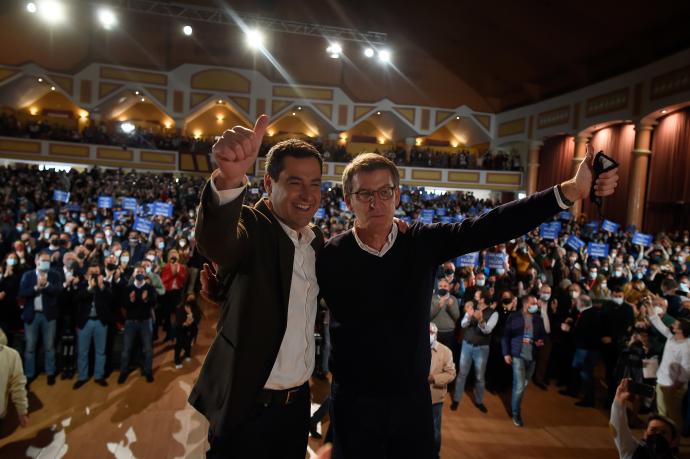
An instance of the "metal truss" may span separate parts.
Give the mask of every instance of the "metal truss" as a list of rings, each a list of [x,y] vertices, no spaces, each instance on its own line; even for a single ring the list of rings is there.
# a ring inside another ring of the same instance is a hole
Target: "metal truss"
[[[269,31],[324,38],[329,40],[347,41],[365,43],[374,46],[382,46],[386,44],[387,34],[380,32],[361,32],[356,29],[269,18],[247,13],[235,12],[228,9],[190,5],[151,0],[110,0],[109,4],[119,9],[144,14],[149,14],[179,19],[184,19],[194,21],[238,26],[237,19],[241,20],[250,27],[257,27],[264,31]],[[89,3],[103,4],[103,0],[84,0]]]

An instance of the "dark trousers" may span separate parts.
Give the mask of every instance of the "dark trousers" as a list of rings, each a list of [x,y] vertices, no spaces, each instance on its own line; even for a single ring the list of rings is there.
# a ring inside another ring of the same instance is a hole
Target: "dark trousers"
[[[368,396],[361,396],[340,391],[335,382],[332,387],[332,400],[333,406],[331,424],[333,435],[333,459],[428,459],[433,457],[434,443],[432,406],[429,388],[402,395]]]
[[[174,339],[174,330],[171,323],[171,319],[176,307],[180,302],[182,298],[182,289],[169,290],[161,299],[161,306],[160,310],[161,314],[158,323],[161,324],[165,333],[165,341]]]
[[[209,429],[209,449],[206,454],[206,459],[304,459],[306,454],[310,413],[310,400],[308,382],[300,388],[295,400],[289,404],[271,404],[265,405],[257,402],[241,425],[229,432],[223,432],[219,435]]]
[[[191,357],[191,343],[194,332],[192,329],[195,327],[190,326],[186,327],[178,326],[175,333],[175,342],[174,361],[176,365],[181,364],[182,360],[182,353],[184,350],[184,357]]]
[[[438,332],[437,337],[438,342],[445,345],[451,350],[453,358],[453,362],[457,362],[459,358],[459,344],[456,338],[455,330],[440,332]]]
[[[549,362],[551,354],[552,345],[551,340],[548,335],[544,340],[544,345],[539,350],[536,363],[536,367],[534,377],[535,382],[542,384],[548,384],[548,376],[550,376],[547,372],[549,366]]]
[[[618,346],[614,343],[610,343],[602,346],[601,353],[602,359],[605,367],[607,388],[607,405],[610,405],[613,401],[619,381],[617,380],[615,372],[620,353]]]
[[[432,405],[434,433],[434,453],[432,457],[436,459],[440,458],[441,436],[442,419],[443,405],[443,401]]]
[[[144,354],[144,364],[143,373],[146,375],[152,375],[152,319],[146,320],[126,320],[124,332],[124,348],[121,356],[120,369],[121,374],[128,373],[129,369],[129,361],[136,335],[140,336]]]

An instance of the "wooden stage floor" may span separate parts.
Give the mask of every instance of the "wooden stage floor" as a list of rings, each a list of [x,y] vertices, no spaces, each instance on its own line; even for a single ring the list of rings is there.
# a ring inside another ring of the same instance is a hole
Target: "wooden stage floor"
[[[194,359],[179,370],[174,369],[171,346],[156,345],[154,351],[154,384],[148,384],[137,372],[130,375],[125,385],[116,385],[117,371],[110,375],[108,388],[102,388],[91,381],[78,391],[72,390],[73,381],[58,381],[54,387],[47,386],[44,374],[33,383],[30,398],[30,426],[24,429],[18,427],[15,413],[11,410],[0,434],[0,459],[37,458],[44,459],[71,458],[88,459],[113,458],[122,459],[203,458],[206,447],[207,426],[204,418],[185,402],[214,334],[215,311],[206,307],[207,316],[202,322],[197,345],[193,351]],[[497,396],[487,393],[485,403],[489,410],[488,414],[481,414],[465,395],[457,412],[450,412],[448,402],[444,408],[442,458],[490,459],[503,457],[518,458],[608,459],[618,457],[608,426],[607,414],[602,410],[579,408],[573,405],[574,400],[558,395],[554,386],[545,392],[529,385],[523,403],[524,429],[514,427],[501,400]],[[316,381],[313,388],[315,402],[321,402],[326,389],[324,383]],[[306,458],[313,457],[321,443],[310,438]],[[683,457],[690,457],[690,441],[683,439]]]

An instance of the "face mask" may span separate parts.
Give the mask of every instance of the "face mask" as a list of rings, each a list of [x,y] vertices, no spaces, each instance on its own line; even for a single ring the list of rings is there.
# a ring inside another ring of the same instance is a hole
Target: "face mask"
[[[540,294],[540,299],[543,301],[548,301],[550,299],[551,295],[552,294],[548,294],[544,293],[545,294]]]
[[[430,345],[432,345],[436,342],[437,338],[437,335],[435,334],[430,334]]]
[[[679,256],[677,257],[678,263],[679,264],[683,264],[685,261],[685,257],[683,256]]]
[[[60,223],[64,225],[65,224],[67,220],[66,221],[66,217],[62,216],[60,216],[59,219]]]
[[[149,274],[152,272],[152,268],[150,266],[146,266],[148,267],[145,267],[145,271],[148,275]]]
[[[78,240],[81,244],[84,241],[85,237],[85,233],[79,233],[77,234]]]
[[[126,265],[129,261],[129,257],[121,257],[120,259],[121,263]]]
[[[85,247],[87,250],[92,251],[95,247],[95,245],[93,244],[86,244]]]
[[[137,240],[135,239],[129,239],[130,246],[131,245],[135,245],[137,244]]]
[[[607,284],[605,283],[601,283],[600,285],[601,289],[605,289],[607,288]]]
[[[96,238],[95,241],[96,244],[103,244],[104,242],[105,241],[101,238]]]
[[[79,221],[83,223],[84,222],[86,221],[86,217],[84,216],[80,216],[79,219]]]
[[[580,293],[575,291],[571,291],[570,293],[570,297],[574,299],[578,298]]]
[[[440,296],[444,296],[448,294],[448,290],[446,289],[438,289],[438,295]],[[171,260],[172,262],[172,259]]]
[[[624,301],[624,299],[620,297],[615,297],[611,299],[615,304],[620,305],[622,305]]]
[[[664,311],[661,307],[657,306],[655,306],[654,310],[657,316],[658,315],[662,315],[664,312]]]
[[[505,273],[505,269],[501,268],[497,268],[496,270],[496,274],[499,275],[503,275]]]
[[[538,310],[538,305],[532,304],[528,307],[528,312],[532,314],[536,313]]]
[[[476,280],[476,285],[479,287],[483,287],[485,284],[485,280],[483,279],[480,279]]]
[[[690,288],[687,283],[680,283],[679,285],[679,289],[682,291],[687,293],[690,292]]]
[[[159,242],[157,245],[157,247],[161,250],[163,250],[165,247],[165,243],[163,242]]]
[[[135,280],[139,282],[141,282],[145,280],[145,275],[143,274],[138,274],[135,276]]]
[[[622,275],[622,271],[616,270],[614,273],[614,277],[621,277]]]
[[[42,271],[48,271],[50,268],[50,261],[40,261],[39,264],[39,270]]]
[[[108,230],[109,231],[105,231],[105,236],[108,237],[112,236],[112,231]]]
[[[636,272],[635,274],[635,278],[638,279],[638,280],[643,278],[643,273],[641,272]]]
[[[450,276],[450,275],[454,274],[454,270],[452,269],[446,269],[444,272],[446,276]]]
[[[187,241],[181,240],[179,242],[179,246],[181,247],[185,247],[187,243],[185,242]]]
[[[156,257],[154,256],[156,255],[148,255],[147,254],[146,259],[152,262],[154,262]]]
[[[117,250],[113,252],[114,255],[119,258],[121,256],[122,252],[122,250]]]
[[[50,239],[52,233],[49,230],[44,232],[44,238],[48,240]]]
[[[86,254],[83,252],[79,252],[77,255],[78,258],[82,260],[86,258]]]
[[[511,304],[512,303],[512,299],[508,298],[503,298],[501,301],[503,305],[507,306]]]
[[[44,231],[45,226],[43,225],[38,225],[37,228],[37,230],[39,233]]]
[[[589,274],[589,278],[592,279],[596,279],[597,275],[597,272],[590,272]]]
[[[17,232],[22,233],[24,229],[22,225],[17,225],[16,228]]]
[[[106,267],[109,271],[115,271],[113,270],[117,269],[117,264],[112,263],[108,263]]]

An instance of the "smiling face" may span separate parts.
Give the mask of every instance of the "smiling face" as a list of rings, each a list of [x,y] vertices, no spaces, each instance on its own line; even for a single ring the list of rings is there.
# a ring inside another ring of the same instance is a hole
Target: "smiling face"
[[[298,230],[308,225],[320,204],[321,196],[321,166],[318,160],[312,157],[298,158],[291,156],[286,156],[283,161],[283,168],[279,174],[278,180],[274,180],[267,174],[264,178],[264,184],[270,196],[270,201],[273,211],[280,220],[291,228]]]
[[[389,170],[385,169],[377,169],[369,171],[359,171],[352,177],[352,193],[365,192],[373,192],[372,200],[368,201],[360,199],[360,195],[353,194],[345,195],[345,201],[348,207],[356,215],[358,227],[369,229],[375,232],[381,232],[387,234],[391,227],[395,211],[400,201],[400,189],[396,186]],[[393,196],[388,199],[382,200],[378,192],[387,188],[394,188]]]

